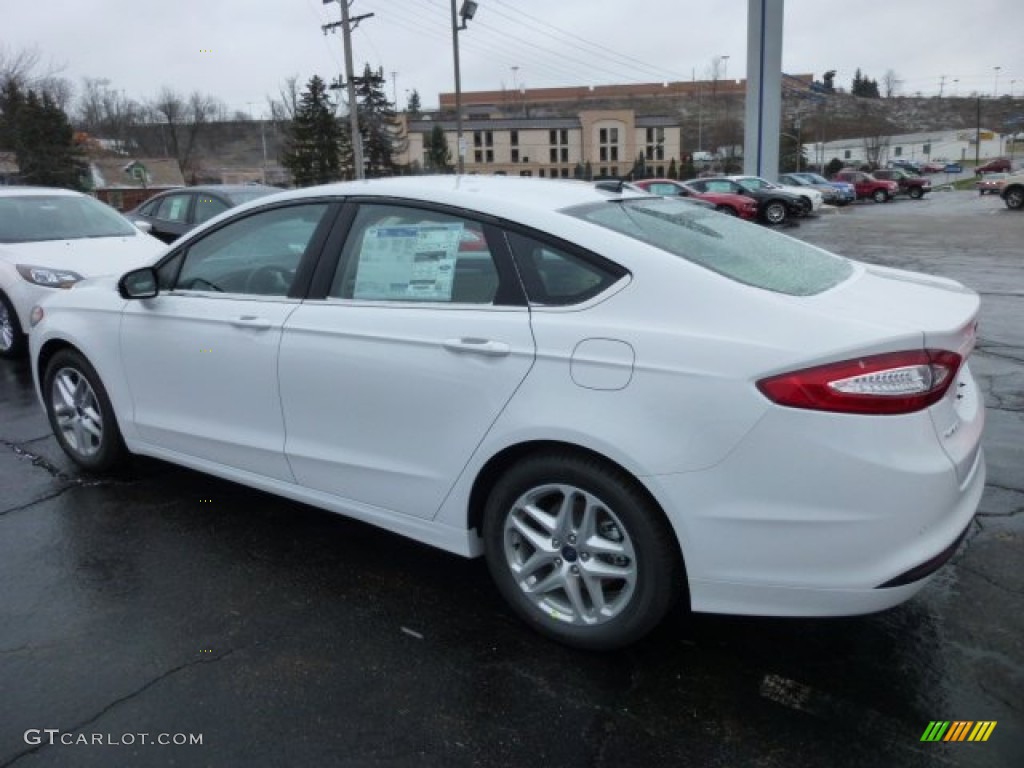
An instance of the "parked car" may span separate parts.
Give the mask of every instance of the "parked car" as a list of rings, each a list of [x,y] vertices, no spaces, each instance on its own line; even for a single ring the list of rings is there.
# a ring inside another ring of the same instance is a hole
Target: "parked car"
[[[747,220],[753,220],[757,218],[757,201],[747,196],[729,193],[715,192],[697,192],[678,181],[670,179],[647,179],[634,182],[636,186],[652,194],[670,197],[680,197],[701,200],[710,204],[721,212]]]
[[[827,185],[832,187],[837,191],[837,196],[833,204],[840,206],[844,206],[856,200],[856,191],[853,185],[849,183],[841,181],[830,181],[816,172],[801,172],[788,175],[791,175],[806,179],[816,185]]]
[[[350,516],[464,556],[484,555],[499,591],[528,625],[563,642],[594,650],[622,646],[643,636],[685,595],[693,611],[788,616],[841,615],[877,611],[909,599],[951,555],[970,527],[986,478],[982,451],[983,399],[966,362],[974,345],[979,298],[954,281],[856,262],[680,200],[649,196],[610,198],[592,185],[510,176],[384,178],[299,190],[245,205],[186,235],[152,266],[81,284],[46,301],[34,314],[31,369],[59,445],[90,472],[114,468],[131,452],[156,457]],[[461,252],[465,229],[482,236],[489,250]]]
[[[1007,158],[996,158],[976,168],[975,173],[980,176],[987,173],[1002,172],[1010,172],[1012,168],[1012,162]]]
[[[112,208],[88,196],[64,189],[0,186],[0,358],[14,358],[23,355],[27,348],[25,332],[29,327],[30,309],[48,294],[69,288],[84,277],[119,273],[151,262],[162,250],[161,243],[140,231]]]
[[[975,183],[980,195],[984,195],[987,193],[999,194],[1005,181],[1009,177],[1008,173],[993,172],[985,174]]]
[[[1024,174],[1014,174],[1005,180],[999,193],[1001,198],[1005,203],[1007,208],[1013,210],[1019,210],[1024,209]]]
[[[743,184],[730,177],[710,177],[690,180],[682,183],[688,188],[700,194],[713,193],[725,193],[749,197],[757,201],[759,220],[768,225],[778,226],[787,222],[790,218],[802,215],[805,208],[803,199],[776,187],[762,188]]]
[[[877,203],[890,202],[899,190],[897,182],[877,178],[870,173],[854,170],[845,169],[832,176],[834,180],[847,182],[853,184],[858,199],[871,199]]]
[[[778,189],[797,196],[802,202],[802,215],[806,215],[819,210],[824,201],[822,193],[808,186],[803,185],[795,186],[788,186],[784,184],[774,183],[760,177],[752,176],[729,176],[734,180],[740,183],[746,188],[769,189]]]
[[[880,169],[871,174],[877,179],[897,182],[898,188],[896,194],[904,194],[915,200],[920,199],[932,189],[930,180],[921,176],[909,173],[902,169]]]
[[[813,182],[799,174],[793,173],[787,174],[780,174],[778,178],[779,184],[785,187],[807,187],[816,190],[821,193],[824,204],[836,204],[839,197],[837,188],[827,183],[823,185]]]
[[[922,174],[926,173],[931,174],[943,172],[946,164],[944,163],[933,161],[925,161],[920,166],[920,171]]]
[[[204,185],[171,190],[156,195],[135,209],[125,214],[131,221],[149,228],[151,234],[166,243],[170,243],[194,227],[235,206],[282,190],[277,187],[258,185]]]
[[[888,161],[886,165],[887,169],[902,169],[917,174],[921,173],[921,166],[914,161],[902,159],[894,159]]]

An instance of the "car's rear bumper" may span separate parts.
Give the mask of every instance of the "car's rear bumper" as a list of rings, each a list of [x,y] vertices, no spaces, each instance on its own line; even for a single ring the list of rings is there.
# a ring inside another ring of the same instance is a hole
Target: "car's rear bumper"
[[[691,606],[695,611],[778,616],[822,616],[867,613],[891,607],[911,597],[950,556],[974,517],[985,484],[985,462],[980,448],[962,482],[938,438],[928,412],[870,419],[777,409],[764,418],[725,461],[706,471],[643,478],[667,512],[681,543],[689,579]]]

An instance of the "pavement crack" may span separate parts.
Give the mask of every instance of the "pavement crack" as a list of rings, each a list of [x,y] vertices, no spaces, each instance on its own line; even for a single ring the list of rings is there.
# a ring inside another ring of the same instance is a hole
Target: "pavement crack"
[[[976,576],[991,585],[999,589],[1018,595],[1024,595],[1024,590],[1016,589],[1002,584],[984,573],[962,563],[960,563],[959,568]]]
[[[0,517],[4,516],[8,514],[28,509],[36,505],[59,497],[68,491],[81,486],[81,484],[72,482],[56,491],[33,500],[33,501],[4,510],[0,510]]]
[[[202,664],[209,664],[218,662],[233,654],[236,649],[232,649],[215,657],[195,659],[180,664],[162,673],[144,684],[135,690],[109,703],[88,719],[66,728],[59,729],[61,733],[75,733],[95,723],[107,713],[121,704],[134,699],[159,683],[183,670]],[[38,752],[51,745],[44,743],[32,747],[16,754],[8,760],[0,764],[0,768],[8,768],[18,762],[25,757]]]

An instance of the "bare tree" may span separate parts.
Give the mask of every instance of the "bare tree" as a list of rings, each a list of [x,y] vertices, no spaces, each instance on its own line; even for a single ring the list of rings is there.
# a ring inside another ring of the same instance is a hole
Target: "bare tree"
[[[16,49],[0,44],[0,86],[9,83],[13,83],[23,90],[34,90],[40,95],[45,94],[57,107],[66,112],[73,96],[74,88],[71,82],[58,75],[63,68],[50,64],[44,68],[41,62],[41,55],[37,47]]]
[[[198,137],[209,123],[226,111],[222,104],[215,98],[195,91],[187,98],[165,85],[158,95],[148,106],[152,119],[163,128],[166,152],[176,159],[183,175],[194,169],[194,155]]]
[[[898,94],[902,81],[894,70],[890,68],[883,74],[883,87],[885,98],[891,98]]]
[[[277,121],[289,122],[293,119],[301,97],[302,88],[300,84],[298,74],[287,77],[280,87],[277,99],[267,96],[271,119]]]
[[[121,151],[128,151],[134,143],[134,134],[144,119],[144,109],[136,102],[128,98],[124,94],[110,87],[110,81],[105,79],[85,78],[77,101],[76,120],[79,127],[94,137],[112,140]]]

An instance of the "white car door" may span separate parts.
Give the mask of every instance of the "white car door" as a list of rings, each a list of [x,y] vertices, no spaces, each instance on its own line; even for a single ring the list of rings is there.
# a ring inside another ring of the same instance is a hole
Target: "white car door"
[[[426,518],[434,515],[471,455],[531,367],[535,355],[529,313],[505,251],[491,248],[480,223],[436,211],[401,205],[362,204],[354,220],[326,299],[305,302],[286,321],[280,355],[281,396],[287,432],[286,453],[298,484],[376,508]]]
[[[314,249],[329,206],[322,201],[267,209],[239,218],[183,246],[178,254],[159,268],[161,291],[155,298],[129,302],[122,319],[121,342],[125,372],[134,403],[133,421],[139,439],[158,448],[287,481],[293,480],[283,453],[284,433],[277,375],[278,354],[283,324],[301,301],[287,297],[305,253]]]

